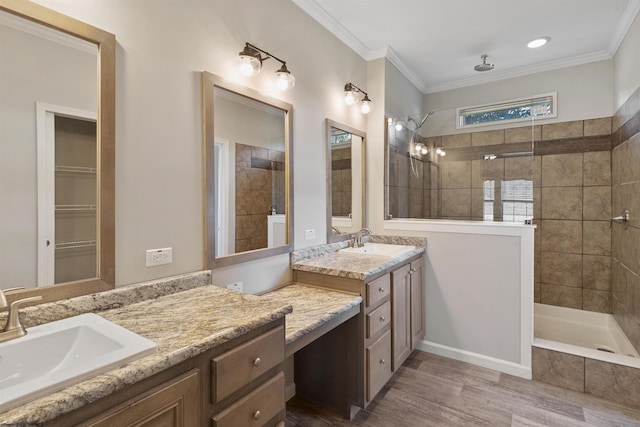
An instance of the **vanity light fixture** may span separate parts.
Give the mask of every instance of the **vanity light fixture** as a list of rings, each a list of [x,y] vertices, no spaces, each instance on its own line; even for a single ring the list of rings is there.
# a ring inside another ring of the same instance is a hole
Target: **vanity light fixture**
[[[527,43],[527,47],[530,48],[536,48],[541,47],[548,43],[551,39],[550,37],[546,36],[545,37],[541,37],[534,39]]]
[[[363,114],[368,114],[371,110],[371,105],[372,103],[367,93],[352,83],[347,83],[344,88],[345,98],[345,103],[350,106],[357,102],[357,93],[359,92],[364,95],[363,99],[360,101],[361,103],[360,109]]]
[[[425,144],[419,142],[415,144],[415,151],[424,155],[428,153],[428,150]]]
[[[286,62],[263,50],[247,42],[246,41],[244,49],[239,54],[238,63],[238,67],[241,74],[248,77],[257,75],[261,70],[263,61],[272,58],[281,63],[281,67],[276,72],[276,85],[278,89],[285,90],[292,88],[295,84],[295,78],[287,68]]]
[[[436,154],[441,156],[444,157],[446,155],[446,151],[444,147],[438,147],[436,150]]]

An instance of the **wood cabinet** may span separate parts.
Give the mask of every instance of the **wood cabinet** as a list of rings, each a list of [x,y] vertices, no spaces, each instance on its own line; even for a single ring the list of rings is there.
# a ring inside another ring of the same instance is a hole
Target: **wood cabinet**
[[[285,414],[284,347],[284,317],[244,334],[187,360],[74,411],[52,420],[46,426],[93,426],[97,427],[126,426],[165,427],[176,426],[187,427],[284,426]]]
[[[392,336],[393,360],[392,371],[397,370],[424,337],[425,331],[423,268],[424,261],[422,257],[398,268],[391,272],[392,300],[392,315],[393,319]]]
[[[424,336],[423,271],[424,256],[420,255],[401,264],[392,270],[365,281],[298,270],[294,270],[294,281],[361,294],[363,301],[361,311],[350,327],[329,333],[295,354],[295,370],[296,395],[330,408],[351,419],[358,410],[345,408],[340,401],[346,401],[359,408],[366,408],[391,377],[395,369],[400,366]],[[320,375],[316,373],[329,367],[333,368],[330,374]],[[335,372],[344,372],[344,378],[335,378]]]
[[[96,419],[87,424],[92,427],[106,427],[135,425],[153,427],[151,426],[165,427],[198,426],[198,403],[200,374],[199,370],[195,369],[184,374],[153,389],[149,393],[117,407],[101,415]]]
[[[410,263],[395,270],[391,273],[393,293],[392,301],[393,325],[392,333],[393,361],[392,367],[393,371],[397,370],[412,351],[411,335],[411,310],[408,309],[411,305],[411,282]]]

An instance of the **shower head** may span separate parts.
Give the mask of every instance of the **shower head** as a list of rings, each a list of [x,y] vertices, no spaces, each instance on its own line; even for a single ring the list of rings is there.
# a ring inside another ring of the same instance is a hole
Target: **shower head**
[[[416,130],[420,129],[424,124],[430,115],[434,114],[437,111],[431,111],[426,114],[420,122]]]
[[[481,56],[482,62],[482,64],[479,64],[474,67],[474,70],[480,72],[489,71],[494,69],[495,68],[495,64],[487,63],[486,61],[489,55],[485,54]]]

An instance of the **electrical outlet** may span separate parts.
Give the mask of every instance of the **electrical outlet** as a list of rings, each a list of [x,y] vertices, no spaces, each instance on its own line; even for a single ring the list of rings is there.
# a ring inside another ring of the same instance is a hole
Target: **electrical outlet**
[[[172,248],[168,248],[154,249],[146,251],[146,266],[148,267],[172,263]]]
[[[307,240],[311,240],[315,239],[315,229],[310,229],[305,231],[305,239]]]
[[[239,282],[236,282],[226,285],[226,288],[232,290],[240,292],[243,292],[243,282],[241,281],[237,281]]]

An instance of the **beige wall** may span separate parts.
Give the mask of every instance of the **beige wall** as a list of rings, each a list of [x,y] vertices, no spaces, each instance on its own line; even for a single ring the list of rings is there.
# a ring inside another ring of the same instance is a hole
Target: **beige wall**
[[[425,95],[423,110],[428,111],[438,110],[444,112],[434,116],[430,126],[426,126],[421,134],[426,136],[468,132],[464,129],[455,130],[455,108],[504,101],[553,92],[558,92],[558,118],[540,120],[541,124],[607,117],[613,116],[612,88],[613,84],[613,61],[608,60],[571,67],[479,85]],[[491,130],[501,128],[522,126],[517,123],[509,125],[482,126],[482,130]]]
[[[637,72],[640,67],[640,50],[638,46],[640,42],[640,17],[637,15],[632,25],[618,49],[614,57],[613,62],[614,83],[613,87],[614,93],[614,111],[617,111],[625,104],[640,85],[640,73]]]
[[[85,1],[37,0],[43,5],[116,34],[117,44],[116,145],[116,283],[120,285],[203,269],[201,114],[200,74],[203,70],[234,80],[233,60],[246,42],[250,42],[284,59],[296,79],[295,89],[279,94],[270,85],[277,64],[272,60],[266,61],[262,72],[256,78],[240,80],[245,85],[293,104],[295,247],[299,248],[325,242],[326,220],[324,118],[329,118],[359,129],[365,129],[366,117],[342,102],[343,87],[349,80],[367,90],[367,63],[288,0],[259,1],[245,0],[218,0],[205,2],[194,0],[89,0]],[[290,280],[288,255],[217,269],[213,273],[213,282],[222,285],[242,279],[246,292],[257,292]],[[149,268],[144,267],[145,249],[173,246],[173,264]],[[304,239],[306,229],[316,229],[316,240]]]

